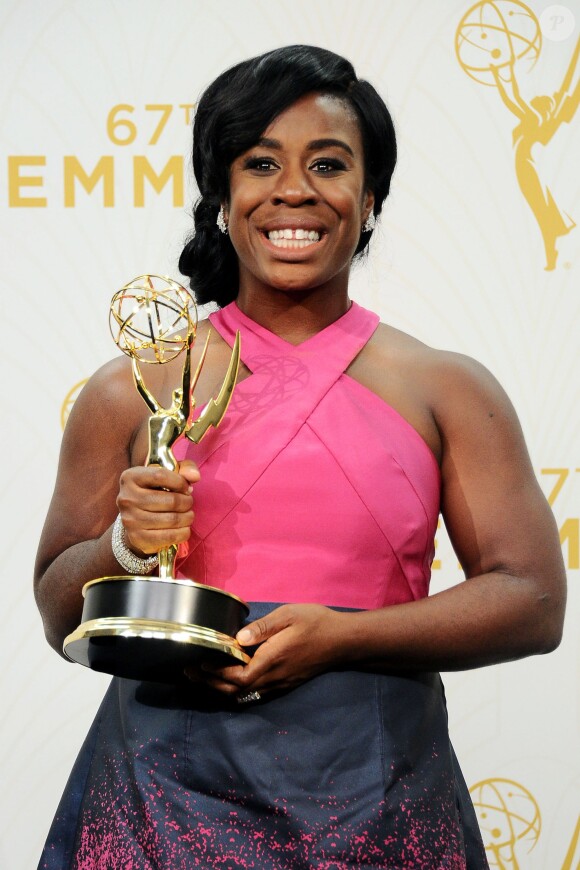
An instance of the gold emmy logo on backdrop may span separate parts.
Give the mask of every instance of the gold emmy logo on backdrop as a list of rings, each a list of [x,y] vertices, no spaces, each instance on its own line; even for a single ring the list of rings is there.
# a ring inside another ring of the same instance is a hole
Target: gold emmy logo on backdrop
[[[81,391],[88,381],[87,377],[74,385],[68,392],[62,404],[60,416],[61,428],[64,430],[67,421],[75,401]]]
[[[580,867],[580,815],[579,815],[573,835],[563,864],[561,870],[578,870]]]
[[[518,856],[529,853],[537,844],[541,831],[541,817],[539,805],[532,794],[522,785],[512,780],[501,778],[492,778],[477,783],[469,789],[477,816],[490,867],[499,870],[520,870]],[[560,870],[578,870],[580,866],[580,816],[579,816]],[[549,866],[556,868],[556,860]]]
[[[530,792],[521,785],[508,779],[497,778],[481,781],[470,788],[470,792],[476,812],[490,866],[502,870],[518,870],[519,866],[516,851],[530,852],[537,843],[541,829],[541,816],[539,806]]]
[[[519,186],[539,226],[544,242],[547,272],[555,269],[558,255],[556,244],[558,238],[567,234],[576,226],[574,220],[559,208],[550,190],[540,177],[533,154],[534,145],[548,146],[560,126],[572,120],[580,99],[580,83],[576,75],[580,50],[580,38],[577,42],[560,88],[552,96],[540,94],[528,99],[521,94],[518,79],[523,69],[526,73],[537,62],[542,46],[542,33],[539,21],[533,11],[520,0],[481,0],[468,10],[458,25],[455,40],[456,56],[463,70],[478,83],[496,88],[504,104],[518,121],[513,130],[513,141],[516,175]]]
[[[250,661],[235,637],[249,611],[248,606],[236,596],[221,589],[173,576],[177,545],[171,545],[158,553],[159,577],[151,577],[140,574],[99,578],[86,583],[82,590],[84,601],[81,625],[64,640],[64,652],[69,659],[93,669],[133,679],[179,681],[187,664],[210,657],[221,662]],[[198,324],[195,303],[190,292],[172,279],[154,275],[143,275],[126,285],[112,297],[110,309],[110,327],[116,345],[130,357],[135,385],[151,413],[148,421],[149,445],[145,465],[158,465],[170,471],[179,468],[171,447],[182,434],[197,444],[211,427],[217,427],[225,414],[237,379],[240,357],[240,337],[237,333],[225,379],[217,397],[209,401],[196,419],[192,419],[195,402],[193,395],[207,352],[210,336],[209,331],[196,371],[191,378],[191,352]],[[139,364],[166,364],[184,352],[185,356],[180,384],[173,390],[171,406],[161,406],[146,385]]]

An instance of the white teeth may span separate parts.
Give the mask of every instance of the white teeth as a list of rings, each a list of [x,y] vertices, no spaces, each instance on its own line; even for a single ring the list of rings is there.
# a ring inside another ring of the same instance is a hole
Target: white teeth
[[[285,239],[272,240],[272,244],[279,248],[302,249],[313,245],[315,242],[308,239],[299,240],[293,239],[287,239],[283,238]]]
[[[310,246],[313,243],[319,241],[321,235],[318,231],[299,228],[296,229],[286,228],[285,229],[269,231],[267,234],[269,240],[278,247],[287,248],[302,248]]]

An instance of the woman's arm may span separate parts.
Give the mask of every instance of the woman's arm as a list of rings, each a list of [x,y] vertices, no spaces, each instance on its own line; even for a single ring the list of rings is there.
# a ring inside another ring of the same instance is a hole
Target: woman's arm
[[[442,442],[442,511],[451,539],[467,579],[454,587],[422,600],[371,611],[344,614],[315,605],[286,605],[260,620],[237,636],[242,644],[261,644],[250,666],[224,670],[214,685],[226,691],[264,690],[290,685],[330,667],[355,665],[395,669],[451,670],[476,667],[553,650],[560,642],[565,604],[565,574],[556,523],[534,476],[517,417],[504,391],[484,367],[457,355],[435,353],[436,365],[429,364],[425,385]]]
[[[128,546],[138,554],[149,554],[171,543],[188,540],[192,519],[190,485],[199,476],[192,464],[184,465],[180,475],[158,467],[131,467],[143,462],[147,447],[145,437],[138,436],[147,420],[147,411],[133,384],[129,361],[121,357],[105,366],[93,376],[75,403],[65,429],[55,489],[39,545],[35,571],[35,594],[49,643],[60,653],[64,639],[80,622],[83,601],[81,591],[85,582],[103,576],[124,574],[111,551],[111,526],[118,512],[122,515]]]

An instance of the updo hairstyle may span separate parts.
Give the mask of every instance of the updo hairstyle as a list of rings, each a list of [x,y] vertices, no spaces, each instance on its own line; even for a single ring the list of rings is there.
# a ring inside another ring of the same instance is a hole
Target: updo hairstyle
[[[312,92],[321,92],[341,97],[350,104],[359,121],[364,151],[366,187],[374,192],[374,215],[379,215],[388,192],[396,160],[396,140],[391,116],[383,100],[369,82],[357,79],[352,63],[333,52],[312,46],[295,45],[278,49],[240,63],[222,73],[204,92],[197,107],[193,129],[193,168],[200,195],[194,209],[194,234],[183,249],[179,262],[180,272],[190,278],[190,285],[199,304],[215,301],[221,308],[234,300],[238,293],[238,264],[236,254],[228,235],[221,233],[216,224],[220,205],[229,201],[229,172],[232,162],[240,155],[254,146],[274,119],[301,97]],[[373,231],[362,232],[355,253],[360,254],[367,246]]]

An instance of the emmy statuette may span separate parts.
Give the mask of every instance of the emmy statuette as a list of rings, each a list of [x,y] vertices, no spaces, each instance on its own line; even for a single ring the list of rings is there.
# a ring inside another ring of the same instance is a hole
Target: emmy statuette
[[[173,545],[159,552],[159,576],[128,575],[99,578],[86,583],[82,591],[84,602],[81,625],[65,639],[63,649],[67,658],[92,669],[132,679],[177,682],[182,681],[184,666],[206,661],[221,664],[248,662],[249,657],[234,638],[250,611],[247,604],[231,593],[187,579],[174,577],[174,563],[177,547]],[[237,334],[225,379],[217,397],[209,402],[195,421],[190,422],[190,413],[195,404],[193,393],[206,356],[209,334],[193,379],[190,368],[190,349],[195,339],[197,320],[195,303],[190,292],[171,278],[145,274],[127,284],[113,296],[110,308],[110,328],[117,346],[130,357],[136,388],[151,412],[149,419],[149,448],[146,465],[156,464],[173,471],[178,465],[171,448],[182,433],[196,444],[201,440],[210,426],[218,426],[226,412],[236,381],[240,357],[240,340]],[[181,385],[173,391],[171,407],[163,409],[147,388],[138,364],[164,364],[184,351],[185,355]]]

